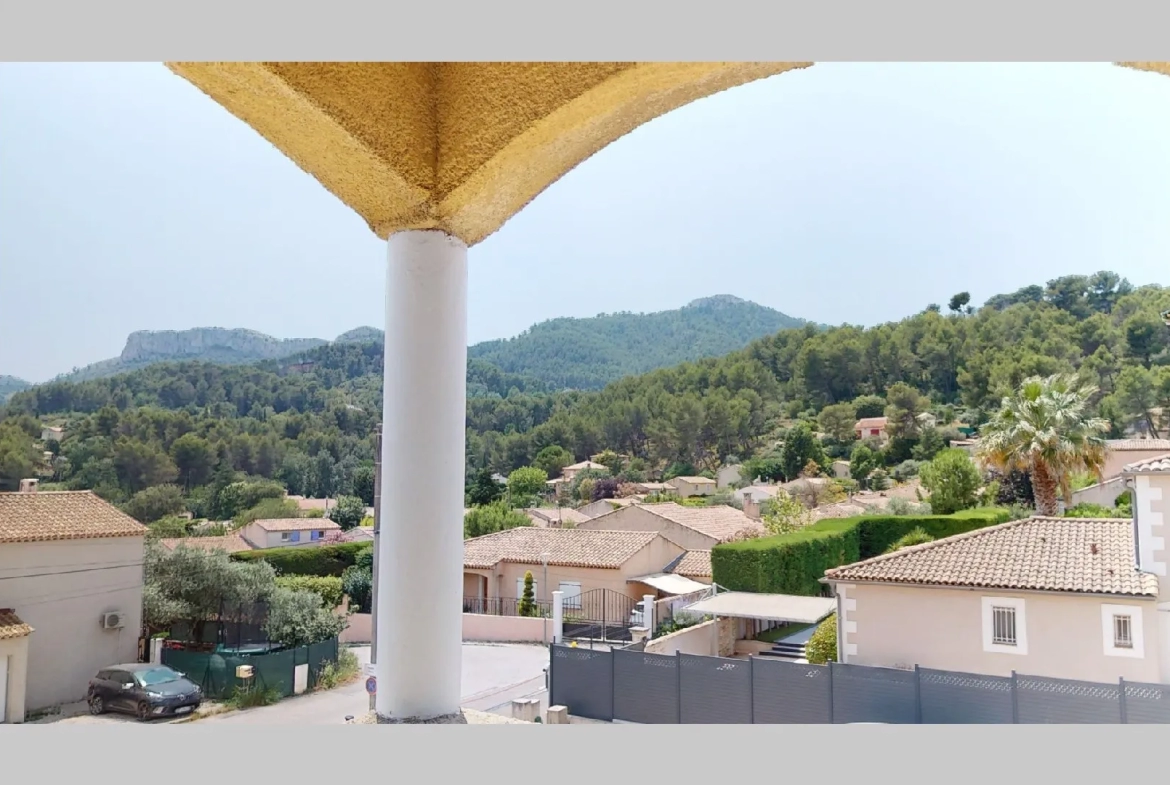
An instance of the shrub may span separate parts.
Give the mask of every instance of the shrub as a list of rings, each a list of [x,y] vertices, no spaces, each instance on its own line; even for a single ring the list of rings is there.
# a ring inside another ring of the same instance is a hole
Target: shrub
[[[920,464],[917,460],[907,460],[899,464],[893,468],[892,473],[893,478],[898,482],[905,482],[918,475]]]
[[[1063,517],[1070,518],[1127,518],[1131,517],[1131,513],[1129,509],[1116,509],[1090,503],[1082,503],[1066,510]]]
[[[967,453],[958,449],[948,448],[938,453],[932,461],[922,467],[920,474],[922,485],[929,491],[932,509],[939,514],[947,514],[974,507],[978,504],[977,493],[983,482],[978,468]]]
[[[299,509],[294,501],[283,498],[267,498],[237,514],[232,518],[234,527],[241,528],[256,520],[282,519],[299,517]]]
[[[350,610],[359,613],[370,613],[372,602],[372,567],[356,564],[345,569],[340,579],[342,593],[350,599]]]
[[[534,579],[532,571],[526,571],[524,577],[522,595],[518,604],[517,614],[522,617],[535,616]]]
[[[354,564],[359,554],[365,551],[372,551],[372,544],[367,542],[355,542],[331,545],[307,546],[295,546],[284,548],[274,548],[243,552],[232,554],[232,558],[237,561],[264,561],[271,565],[279,575],[290,576],[296,575],[309,576],[340,576],[346,568]]]
[[[276,585],[298,591],[311,591],[320,596],[325,606],[332,609],[341,605],[343,593],[341,577],[332,576],[285,575],[276,578]]]
[[[164,518],[177,515],[185,510],[185,504],[182,491],[177,485],[159,485],[147,488],[135,494],[123,508],[126,513],[140,522],[145,524],[149,524]]]
[[[882,554],[900,538],[917,528],[938,539],[1000,523],[1008,519],[1008,511],[997,508],[982,508],[949,515],[912,516],[870,515],[839,519],[823,519],[796,532],[715,546],[712,551],[713,582],[729,590],[814,596],[821,596],[823,585],[819,582],[826,570]]]
[[[828,663],[837,661],[837,625],[835,612],[821,622],[810,637],[806,645],[806,659],[811,664],[823,665]]]
[[[886,553],[892,553],[907,547],[933,542],[935,539],[923,529],[919,527],[912,530],[908,533],[897,540],[887,549]]]
[[[316,690],[328,690],[350,682],[357,678],[360,669],[360,665],[355,654],[347,648],[342,648],[338,653],[338,658],[336,662],[330,661],[323,665],[317,677]]]

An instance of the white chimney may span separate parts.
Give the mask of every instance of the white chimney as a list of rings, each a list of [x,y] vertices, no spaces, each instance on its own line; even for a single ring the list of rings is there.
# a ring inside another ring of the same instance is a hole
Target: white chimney
[[[21,493],[36,493],[39,479],[22,479],[20,482],[19,489]]]

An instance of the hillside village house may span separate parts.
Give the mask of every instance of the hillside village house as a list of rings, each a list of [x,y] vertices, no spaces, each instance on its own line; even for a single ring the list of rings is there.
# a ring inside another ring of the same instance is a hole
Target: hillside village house
[[[723,465],[716,473],[716,477],[717,487],[721,489],[730,487],[746,479],[741,477],[742,469],[742,464]]]
[[[321,544],[329,534],[340,531],[340,526],[332,520],[320,518],[292,518],[290,519],[266,519],[253,521],[245,526],[240,533],[243,539],[254,548],[259,549],[305,545]]]
[[[1170,683],[1170,583],[1166,577],[1166,520],[1170,486],[1170,457],[1127,466],[1135,491],[1135,520],[1035,517],[974,531],[830,570],[825,574],[838,600],[839,655],[842,662],[887,667],[922,667],[1003,676],[1016,672],[1086,681]]]
[[[591,519],[610,512],[616,509],[633,504],[637,504],[642,500],[638,497],[627,497],[623,498],[616,498],[602,499],[582,506],[577,509],[577,513],[587,519]]]
[[[64,429],[60,427],[47,426],[42,429],[41,436],[41,440],[45,442],[50,441],[61,441],[64,437]]]
[[[717,481],[709,478],[694,476],[687,477],[675,477],[666,483],[667,488],[680,497],[685,498],[714,495],[718,491]]]
[[[888,418],[884,417],[878,417],[864,418],[860,419],[855,423],[854,430],[855,437],[860,440],[875,438],[883,442],[887,440],[886,429]]]
[[[1124,472],[1126,466],[1156,458],[1170,452],[1170,439],[1122,439],[1107,441],[1105,462],[1102,470],[1101,481],[1072,492],[1071,507],[1080,504],[1094,504],[1106,507],[1114,507],[1118,497],[1127,490],[1128,482]]]
[[[199,536],[180,538],[166,538],[158,540],[158,545],[168,551],[173,551],[180,546],[210,551],[221,550],[230,554],[235,553],[254,550],[253,546],[249,543],[238,532],[221,536]]]
[[[710,551],[714,545],[765,532],[762,524],[730,506],[688,507],[671,502],[664,503],[631,505],[577,524],[577,530],[604,531],[629,531],[656,532],[685,550]]]
[[[28,712],[80,700],[85,696],[88,682],[102,666],[137,660],[143,598],[143,564],[147,528],[90,492],[32,492],[0,493],[0,720],[21,723]]]
[[[555,508],[529,508],[524,511],[525,515],[538,527],[571,527],[582,521],[587,520],[589,516],[576,509],[569,507],[557,507]]]
[[[704,577],[710,582],[710,555],[693,554],[654,531],[618,531],[519,527],[464,541],[464,608],[490,607],[495,600],[513,601],[522,598],[526,571],[533,573],[534,600],[543,603],[551,602],[553,591],[563,591],[565,608],[579,607],[582,594],[601,589],[628,597],[630,606],[647,594],[658,594],[658,588],[644,582],[667,574],[678,576],[676,582],[690,591],[704,587],[692,579]],[[687,576],[671,570],[686,570]],[[706,570],[707,576],[696,575]]]
[[[579,463],[564,467],[562,473],[561,480],[566,483],[572,483],[578,474],[584,471],[594,470],[595,471],[608,471],[608,468],[602,464],[587,460]]]

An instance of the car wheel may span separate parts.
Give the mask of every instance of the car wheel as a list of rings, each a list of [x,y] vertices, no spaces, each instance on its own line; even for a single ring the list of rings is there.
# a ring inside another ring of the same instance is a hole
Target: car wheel
[[[92,715],[100,715],[104,713],[105,709],[103,699],[99,696],[91,696],[88,702],[89,710]]]
[[[149,704],[145,702],[140,702],[137,706],[136,716],[138,720],[144,722],[150,719],[151,715],[151,708]]]

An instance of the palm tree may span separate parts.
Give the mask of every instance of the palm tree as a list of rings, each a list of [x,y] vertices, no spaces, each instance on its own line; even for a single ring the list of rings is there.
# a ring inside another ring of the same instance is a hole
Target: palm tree
[[[1109,422],[1089,414],[1089,403],[1097,388],[1090,386],[1079,387],[1074,376],[1054,375],[1046,378],[1032,377],[1025,380],[1015,395],[1004,398],[1000,409],[982,430],[980,453],[990,465],[1003,471],[1019,470],[1030,473],[1038,512],[1042,515],[1057,515],[1057,493],[1058,487],[1067,503],[1071,498],[1070,478],[1075,474],[1088,471],[1100,479],[1105,457],[1104,435],[1108,430]]]

